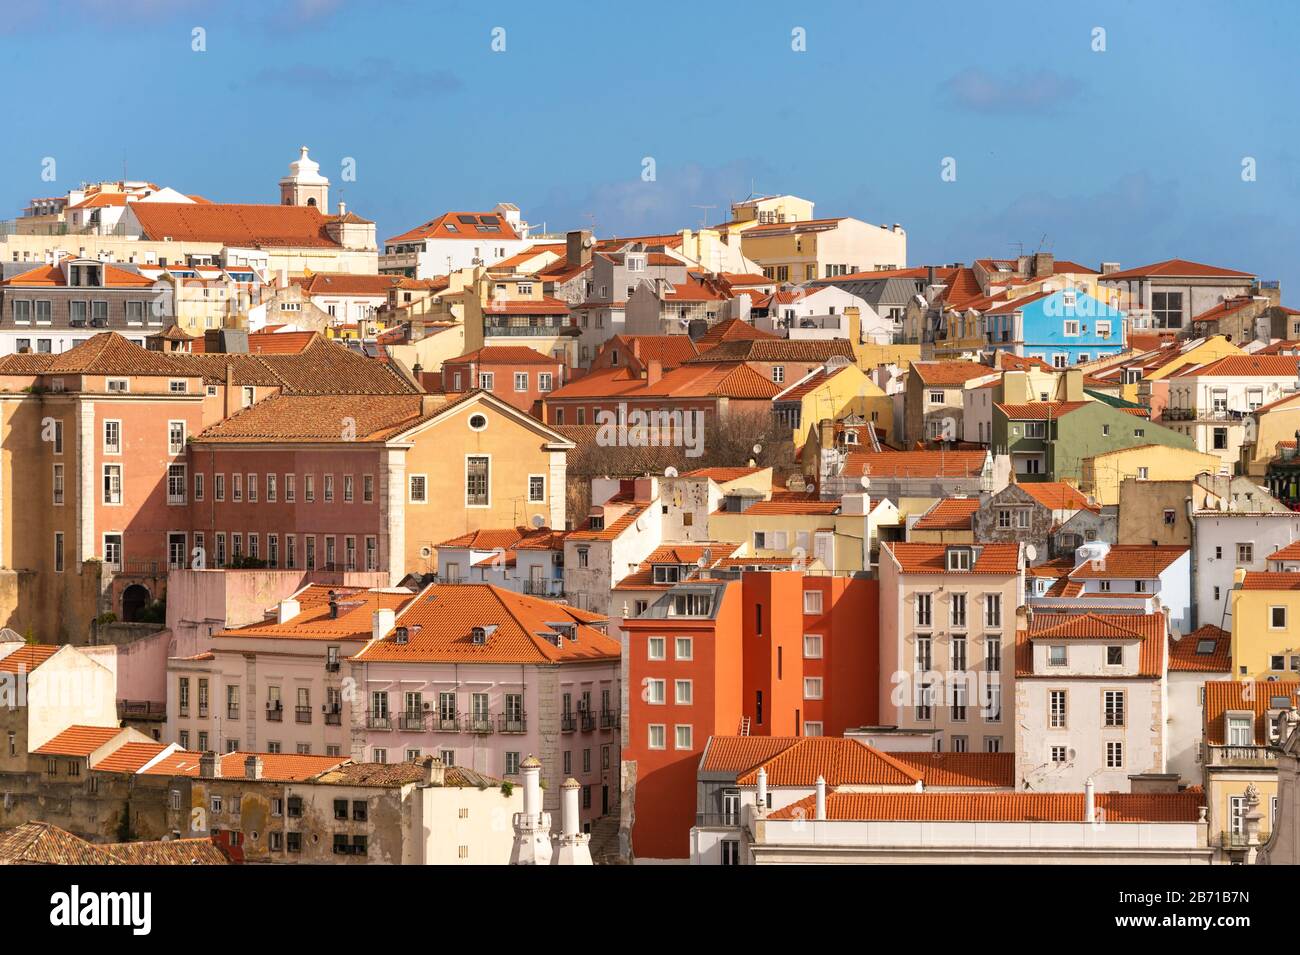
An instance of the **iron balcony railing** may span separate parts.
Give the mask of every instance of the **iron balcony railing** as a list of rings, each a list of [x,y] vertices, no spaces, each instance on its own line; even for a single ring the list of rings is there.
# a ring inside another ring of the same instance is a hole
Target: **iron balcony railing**
[[[374,730],[392,730],[392,718],[386,714],[367,713],[367,728]]]
[[[612,710],[602,709],[600,719],[602,729],[609,729],[618,726],[618,714]]]
[[[526,714],[521,712],[514,714],[501,714],[498,719],[499,732],[506,734],[521,734],[526,732]]]
[[[324,720],[325,725],[341,725],[341,712],[337,709],[325,710]]]
[[[579,715],[582,732],[590,732],[594,730],[596,726],[596,718],[593,712],[589,711],[582,711]]]
[[[742,814],[738,811],[708,812],[696,812],[696,826],[702,827],[725,828],[739,828],[742,824]]]
[[[577,725],[577,716],[573,713],[562,713],[560,720],[560,727],[561,731],[567,733],[576,731]]]
[[[426,730],[426,714],[420,711],[409,711],[401,714],[399,718],[399,725],[402,730],[420,732]]]
[[[564,583],[562,579],[554,578],[543,578],[538,580],[528,579],[524,581],[523,592],[528,595],[547,597],[562,597],[564,593]]]
[[[268,702],[266,710],[266,717],[268,721],[281,722],[283,719],[283,706],[278,702]]]
[[[312,722],[312,711],[310,706],[295,706],[295,719],[297,723],[308,724]]]
[[[485,712],[465,714],[462,718],[462,728],[466,732],[478,735],[490,735],[494,730],[493,722],[490,714]]]

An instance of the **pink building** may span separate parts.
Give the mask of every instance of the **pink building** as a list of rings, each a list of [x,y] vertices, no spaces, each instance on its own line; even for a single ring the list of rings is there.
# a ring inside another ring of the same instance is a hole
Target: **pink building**
[[[432,753],[445,762],[519,783],[519,764],[531,754],[540,759],[546,771],[544,806],[558,817],[561,784],[570,776],[578,781],[583,825],[616,810],[620,753],[620,645],[606,634],[603,616],[485,584],[432,585],[390,607],[386,604],[374,613],[373,639],[349,660],[358,695],[351,708],[353,757],[375,762],[413,760]]]

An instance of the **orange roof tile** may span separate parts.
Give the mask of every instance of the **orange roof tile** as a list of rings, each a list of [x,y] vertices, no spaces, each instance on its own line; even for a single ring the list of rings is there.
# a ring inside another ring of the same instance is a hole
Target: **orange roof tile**
[[[1091,507],[1086,496],[1073,486],[1064,482],[1027,482],[1016,485],[1024,492],[1050,510],[1079,510]]]
[[[759,467],[712,467],[696,469],[685,473],[681,477],[698,478],[706,478],[720,484],[728,483],[760,472],[766,469]]]
[[[996,403],[995,408],[1001,412],[1010,420],[1046,420],[1059,417],[1087,406],[1091,402],[1083,401],[1054,401],[1050,402],[1034,402],[1019,404]]]
[[[305,781],[344,764],[348,759],[343,757],[300,754],[253,753],[238,751],[219,755],[221,779],[245,779],[245,760],[254,755],[263,760],[262,779],[268,781],[291,782]],[[143,775],[199,777],[201,752],[177,751],[143,771]]]
[[[1266,572],[1250,571],[1245,574],[1242,586],[1243,590],[1295,590],[1300,589],[1300,573],[1292,572]]]
[[[914,529],[923,531],[966,530],[971,529],[971,518],[980,506],[979,498],[950,498],[939,501],[923,514],[915,524]]]
[[[144,238],[159,241],[169,238],[174,241],[213,242],[229,246],[259,248],[268,247],[338,247],[339,243],[330,237],[326,229],[327,218],[316,208],[310,206],[235,204],[133,203],[130,208],[141,227]]]
[[[1207,624],[1177,640],[1171,634],[1168,655],[1168,667],[1169,671],[1228,673],[1231,666],[1231,634],[1221,628]]]
[[[15,674],[21,672],[30,673],[61,649],[61,646],[43,645],[28,645],[17,649],[0,659],[0,672]]]
[[[1074,569],[1070,576],[1075,580],[1124,578],[1141,579],[1154,579],[1181,557],[1188,553],[1189,548],[1181,545],[1112,545],[1102,558],[1095,560],[1086,560]]]
[[[1265,744],[1269,739],[1268,710],[1281,708],[1272,704],[1286,698],[1288,709],[1300,703],[1300,682],[1294,681],[1261,682],[1229,680],[1206,680],[1205,685],[1205,699],[1203,715],[1203,739],[1207,745],[1224,745],[1227,740],[1226,715],[1228,711],[1245,711],[1255,715],[1254,744]]]
[[[926,386],[959,386],[975,378],[997,374],[996,369],[971,362],[953,361],[936,361],[934,362],[913,362],[911,368]]]
[[[431,585],[399,609],[395,626],[408,628],[408,643],[398,644],[395,632],[371,642],[353,657],[355,661],[417,664],[436,662],[533,664],[540,665],[572,662],[617,661],[621,654],[620,643],[570,612],[567,606],[485,584]],[[561,635],[559,646],[545,635],[558,633],[556,624],[565,624],[573,636]],[[471,631],[477,627],[493,628],[482,643],[474,643]]]
[[[1100,275],[1099,280],[1103,282],[1148,277],[1218,277],[1253,278],[1254,274],[1175,258],[1149,265]]]
[[[1295,541],[1276,550],[1267,557],[1267,561],[1300,561],[1300,541]]]
[[[408,242],[432,238],[445,239],[486,240],[516,240],[521,238],[507,220],[499,212],[448,212],[406,232],[388,239],[388,243]]]
[[[864,475],[871,477],[894,478],[977,477],[982,474],[989,457],[986,450],[915,450],[911,451],[869,452],[851,452],[846,456],[844,474],[849,476]]]
[[[1180,369],[1171,377],[1190,378],[1206,376],[1225,377],[1273,377],[1295,379],[1300,365],[1300,357],[1293,355],[1242,354],[1226,356],[1203,365],[1190,365]]]
[[[820,775],[828,786],[861,785],[914,786],[922,777],[922,773],[855,739],[832,737],[804,737],[779,753],[759,764],[766,770],[768,786],[811,787]],[[738,785],[756,785],[758,765],[737,777]]]
[[[90,767],[96,771],[134,773],[160,754],[167,746],[161,743],[130,742],[124,744]]]
[[[888,752],[893,760],[921,773],[925,789],[966,787],[1013,788],[1015,784],[1014,753],[1008,752],[993,753],[973,752],[913,752]]]
[[[470,363],[519,365],[520,364],[537,364],[550,365],[563,364],[563,361],[552,356],[545,355],[534,349],[524,346],[487,346],[444,361],[444,366]]]
[[[123,731],[121,727],[99,727],[80,725],[72,725],[31,752],[41,755],[88,756]]]
[[[1085,822],[1085,795],[1081,793],[995,792],[949,793],[853,793],[829,792],[826,797],[827,820],[844,821],[906,820],[910,821],[1055,822]],[[1204,794],[1197,789],[1174,793],[1097,793],[1094,800],[1097,810],[1104,813],[1106,824],[1154,822],[1196,822],[1205,803]],[[810,819],[814,818],[815,796],[811,796],[768,814],[768,820]]]
[[[975,545],[910,542],[881,542],[882,553],[889,552],[900,566],[903,573],[920,574],[972,573],[977,574],[1012,575],[1018,573],[1020,545],[1014,542],[994,542]],[[975,548],[976,555],[970,571],[947,571],[946,552],[952,547]]]
[[[755,767],[798,742],[802,737],[740,736],[714,736],[709,739],[700,763],[700,773],[717,773],[738,774]]]

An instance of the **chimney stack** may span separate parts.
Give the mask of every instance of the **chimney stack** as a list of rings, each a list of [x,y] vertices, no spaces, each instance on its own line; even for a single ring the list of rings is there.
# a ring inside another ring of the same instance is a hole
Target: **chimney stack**
[[[576,836],[579,831],[579,797],[580,785],[574,778],[570,777],[562,784],[562,827],[561,832],[564,837]]]
[[[376,609],[372,614],[372,639],[378,640],[384,638],[395,626],[395,610],[391,608]]]
[[[215,752],[209,750],[202,753],[199,762],[199,774],[201,778],[210,779],[221,778],[221,763],[219,758]]]
[[[571,267],[587,265],[591,261],[592,233],[588,230],[574,230],[566,233],[566,264]]]
[[[816,781],[815,810],[815,819],[823,822],[826,818],[826,782],[823,776],[819,775]]]
[[[647,365],[646,380],[647,386],[654,385],[662,378],[663,368],[662,361],[658,359],[651,359]]]
[[[1090,777],[1085,783],[1084,791],[1085,797],[1085,821],[1090,824],[1095,823],[1096,819],[1095,802],[1095,789],[1093,781]]]
[[[1051,277],[1054,273],[1054,257],[1052,253],[1039,252],[1034,254],[1032,265],[1032,277],[1037,278]]]
[[[251,780],[261,780],[263,777],[263,761],[260,756],[254,755],[250,755],[245,759],[244,766],[244,774],[246,779]]]
[[[291,598],[286,598],[280,602],[277,615],[277,623],[282,624],[286,623],[298,615],[301,610],[300,604],[298,600]]]
[[[441,759],[437,757],[427,757],[424,763],[426,772],[425,775],[425,783],[430,786],[442,786],[445,782],[445,774],[446,768]]]
[[[760,812],[765,811],[767,806],[767,774],[765,768],[760,767],[757,774],[757,804]]]
[[[336,593],[333,589],[328,592],[328,597],[329,619],[337,619],[338,615],[338,606]]]
[[[523,796],[524,802],[523,813],[530,821],[536,818],[542,808],[542,798],[540,782],[540,774],[541,764],[534,756],[530,755],[520,764],[520,770],[523,777]]]

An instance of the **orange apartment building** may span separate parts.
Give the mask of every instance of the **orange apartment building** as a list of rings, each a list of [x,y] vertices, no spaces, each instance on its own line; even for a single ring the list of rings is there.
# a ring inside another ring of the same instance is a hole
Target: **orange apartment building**
[[[696,779],[700,758],[711,735],[799,736],[844,734],[844,730],[876,722],[878,708],[876,671],[878,602],[877,581],[861,576],[829,576],[790,571],[760,571],[725,579],[701,580],[673,587],[639,616],[624,620],[628,696],[623,747],[623,829],[631,829],[631,851],[637,858],[687,858],[696,809]]]

